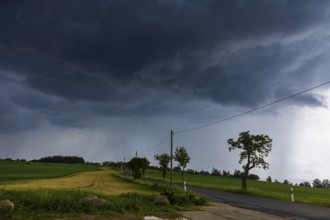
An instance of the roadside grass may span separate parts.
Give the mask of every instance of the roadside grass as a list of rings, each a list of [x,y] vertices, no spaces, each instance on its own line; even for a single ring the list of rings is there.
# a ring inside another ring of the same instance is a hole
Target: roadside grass
[[[213,176],[207,176],[192,174],[185,174],[185,179],[188,186],[199,187],[224,191],[258,196],[268,198],[289,201],[291,201],[291,186],[294,190],[294,197],[296,202],[326,207],[330,207],[330,190],[326,189],[313,188],[309,187],[297,186],[287,184],[273,183],[261,181],[252,180],[248,180],[247,185],[247,191],[245,192],[241,190],[241,180],[238,178],[221,177]],[[163,180],[161,176],[161,172],[153,170],[146,170],[146,177],[154,179]],[[180,184],[181,182],[181,174],[179,173],[173,172],[173,182]],[[169,182],[170,174],[169,176],[169,172],[165,181]]]
[[[41,163],[33,164],[21,164],[17,162],[12,162],[4,165],[13,170],[11,177],[10,172],[4,172],[0,174],[0,200],[8,199],[14,203],[15,207],[13,211],[6,212],[0,209],[0,219],[40,219],[63,218],[79,218],[89,215],[94,215],[108,217],[118,217],[125,215],[142,216],[147,215],[174,214],[178,210],[190,210],[195,205],[188,200],[192,198],[198,202],[204,202],[190,193],[184,193],[180,190],[174,192],[169,191],[173,199],[173,203],[154,203],[154,197],[165,191],[162,187],[129,178],[121,178],[119,171],[106,167],[96,168],[94,167],[90,169],[83,166],[78,169],[72,169],[76,165],[50,164]],[[99,207],[85,204],[80,202],[81,199],[90,195],[94,195],[104,199],[109,202],[103,207]],[[63,170],[60,172],[54,172],[58,168]],[[25,172],[31,173],[30,175],[23,173]],[[69,176],[63,176],[66,172]],[[1,178],[3,174],[6,178]],[[71,171],[65,171],[66,168]],[[74,174],[73,171],[79,171]],[[56,178],[56,175],[61,176]]]
[[[53,178],[61,177],[75,174],[80,172],[89,171],[93,171],[98,170],[98,166],[93,165],[75,164],[57,164],[49,163],[27,162],[5,161],[0,161],[0,184],[5,181],[26,180],[38,179]]]
[[[80,202],[81,199],[91,194],[91,192],[87,190],[81,190],[69,189],[65,190],[51,189],[36,189],[30,190],[25,189],[23,190],[0,190],[0,197],[10,199],[15,204],[15,208],[13,211],[6,213],[4,212],[0,213],[0,219],[44,219],[66,217],[79,217],[83,215],[100,215],[110,217],[119,216],[132,213],[136,215],[141,216],[162,212],[173,212],[173,209],[167,205],[158,205],[153,203],[153,196],[150,194],[126,193],[119,195],[107,195],[100,193],[92,192],[92,194],[99,197],[104,199],[109,202],[105,206],[101,207],[85,204]]]

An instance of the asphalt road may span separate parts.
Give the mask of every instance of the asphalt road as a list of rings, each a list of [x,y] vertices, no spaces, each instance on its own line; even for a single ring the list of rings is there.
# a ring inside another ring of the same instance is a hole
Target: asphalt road
[[[210,200],[214,202],[226,203],[238,207],[253,210],[286,218],[297,220],[313,219],[318,220],[330,220],[330,208],[327,208],[309,205],[297,203],[293,203],[289,201],[284,201],[264,198],[260,197],[238,194],[207,189],[202,188],[190,187],[188,185],[187,189],[191,191],[195,192],[206,197]],[[162,183],[160,181],[148,179],[144,179],[147,181]]]
[[[330,220],[330,209],[328,208],[320,207],[297,203],[293,203],[289,201],[284,201],[264,198],[246,195],[224,192],[213,190],[191,187],[186,188],[189,190],[205,196],[214,202],[220,202],[225,203],[242,208],[250,209],[258,211],[265,213],[283,217],[291,219],[303,220],[304,219],[309,219]]]

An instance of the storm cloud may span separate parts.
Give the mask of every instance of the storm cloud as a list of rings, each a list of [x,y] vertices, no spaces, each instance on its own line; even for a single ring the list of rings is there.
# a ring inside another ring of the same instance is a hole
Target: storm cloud
[[[327,71],[330,67],[330,45],[329,0],[276,0],[272,1],[220,0],[151,0],[137,1],[101,0],[97,1],[83,0],[69,0],[64,2],[44,0],[16,1],[0,1],[0,135],[23,134],[54,126],[52,132],[57,129],[96,129],[101,133],[108,129],[113,133],[120,135],[116,127],[121,120],[125,121],[119,130],[124,132],[128,128],[142,136],[158,128],[157,135],[171,128],[180,129],[210,122],[272,102],[329,80]],[[327,108],[326,98],[322,92],[315,93],[311,92],[299,96],[269,111],[262,111],[266,115],[277,109],[279,114],[289,106]],[[139,133],[138,127],[153,123],[154,129],[144,127],[145,132]],[[150,145],[156,138],[139,144]],[[3,146],[8,138],[3,136]],[[165,121],[172,122],[169,126]],[[161,121],[162,125],[155,125]]]
[[[173,114],[166,106],[175,104],[179,112],[184,103],[206,101],[220,105],[236,105],[246,107],[254,107],[266,102],[291,94],[298,89],[308,88],[313,80],[321,81],[325,78],[324,73],[311,70],[310,66],[317,65],[319,61],[328,57],[329,45],[324,45],[324,41],[329,40],[328,25],[328,1],[151,1],[78,1],[68,1],[64,4],[51,1],[12,1],[1,4],[0,70],[16,74],[21,78],[21,82],[16,82],[19,87],[34,91],[27,95],[24,90],[16,91],[11,104],[34,111],[53,112],[49,116],[74,111],[78,114],[92,114],[96,111],[111,116],[123,114],[143,115],[148,114]],[[309,105],[320,105],[319,99],[309,96]],[[48,100],[43,102],[41,96]]]

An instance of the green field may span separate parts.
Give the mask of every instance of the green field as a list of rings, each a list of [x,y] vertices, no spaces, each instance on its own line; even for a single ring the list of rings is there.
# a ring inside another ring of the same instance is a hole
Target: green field
[[[121,177],[120,172],[114,169],[107,167],[101,167],[86,165],[53,164],[47,163],[33,163],[6,161],[0,161],[0,200],[8,199],[13,202],[15,206],[14,210],[8,212],[0,209],[0,219],[39,219],[68,218],[86,219],[90,216],[113,217],[126,219],[126,216],[131,217],[140,217],[146,215],[156,215],[161,216],[165,213],[174,214],[179,209],[189,209],[197,202],[202,201],[200,197],[182,191],[176,191],[173,198],[174,203],[169,204],[165,203],[157,204],[153,202],[154,197],[166,189],[163,187],[140,181],[136,181],[128,177]],[[94,195],[104,199],[108,202],[105,206],[101,207],[83,204],[79,200],[90,195]],[[192,197],[194,202],[189,202]],[[177,201],[181,201],[180,205]]]
[[[330,189],[324,189],[296,186],[285,184],[265,182],[264,181],[248,180],[247,185],[248,189],[247,192],[242,192],[241,187],[241,180],[237,178],[222,177],[212,176],[207,176],[191,174],[185,174],[185,178],[188,186],[200,187],[219,190],[238,193],[243,193],[269,198],[290,201],[291,199],[291,186],[294,190],[295,203],[296,202],[315,205],[319,206],[330,207]],[[160,171],[148,170],[146,173],[146,177],[163,180],[162,176]],[[173,183],[181,183],[181,174],[173,172]],[[169,182],[170,175],[168,171],[166,181]]]
[[[23,180],[40,179],[49,178],[53,178],[66,176],[81,172],[97,170],[99,168],[96,166],[80,164],[55,164],[49,163],[27,162],[1,161],[0,161],[0,183],[4,181]]]

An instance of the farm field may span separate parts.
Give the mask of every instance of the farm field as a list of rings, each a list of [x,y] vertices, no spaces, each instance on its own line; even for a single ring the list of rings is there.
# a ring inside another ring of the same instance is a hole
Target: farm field
[[[87,165],[74,165],[56,164],[38,163],[2,162],[0,166],[0,200],[8,199],[14,203],[15,207],[13,211],[9,212],[3,212],[0,208],[0,219],[47,219],[67,217],[81,217],[87,215],[94,215],[107,217],[131,215],[136,216],[140,216],[146,214],[163,212],[168,213],[174,213],[173,207],[168,205],[157,205],[152,202],[152,198],[160,191],[153,190],[149,184],[138,184],[130,179],[123,179],[118,176],[118,171],[105,167],[101,168]],[[109,202],[103,207],[88,206],[80,202],[81,199],[92,194]]]
[[[294,191],[295,202],[327,207],[330,207],[330,189],[323,189],[290,185],[288,184],[273,183],[261,181],[252,180],[248,180],[247,185],[248,188],[246,194],[254,195],[269,198],[290,201],[291,199],[291,187],[293,187]],[[238,193],[243,193],[241,189],[241,180],[237,178],[222,177],[212,176],[207,176],[191,174],[185,174],[185,179],[188,186],[200,187]],[[146,177],[161,180],[163,180],[162,176],[160,171],[152,170],[148,170],[146,173]],[[179,173],[173,172],[173,182],[180,184],[181,182],[181,174]],[[168,171],[165,182],[169,182],[170,174]]]
[[[31,189],[65,189],[88,190],[89,192],[93,192],[111,195],[117,195],[127,193],[131,193],[152,194],[157,192],[152,190],[151,190],[146,186],[132,183],[128,181],[124,181],[120,178],[113,174],[117,172],[110,168],[104,167],[97,171],[90,171],[82,172],[77,174],[64,177],[48,179],[16,181],[7,182],[4,184],[0,182],[2,189],[8,190]]]
[[[94,171],[99,170],[97,166],[88,165],[80,164],[55,164],[49,163],[27,162],[4,161],[0,161],[0,184],[5,181],[26,180],[36,179],[53,178],[66,176],[86,171]]]

